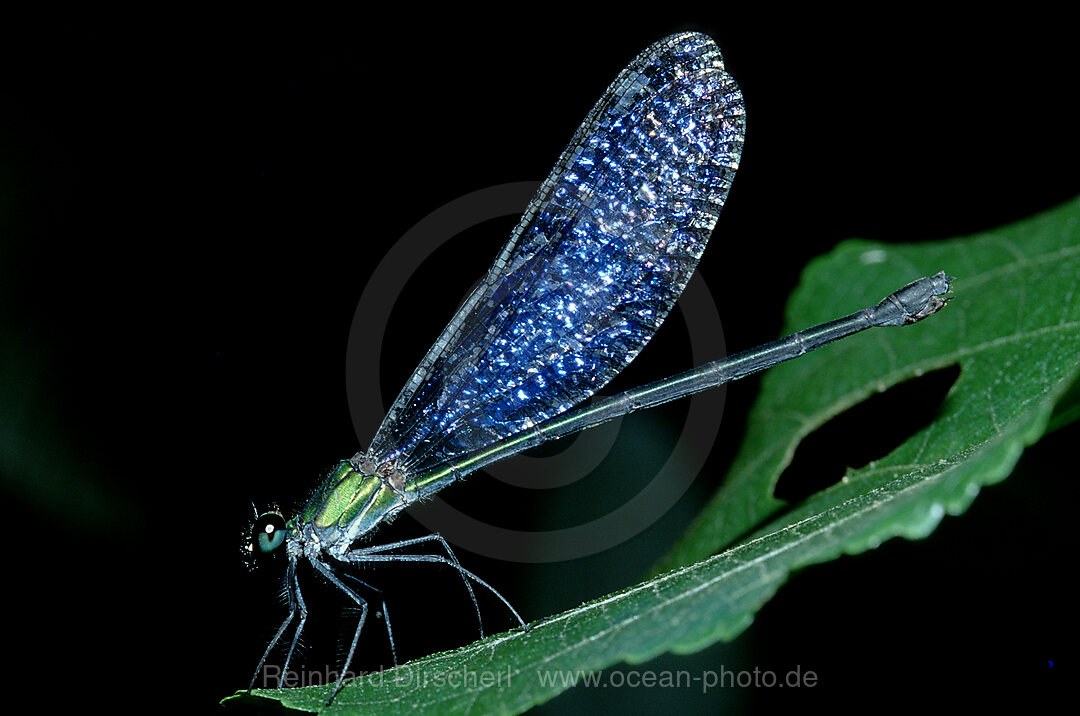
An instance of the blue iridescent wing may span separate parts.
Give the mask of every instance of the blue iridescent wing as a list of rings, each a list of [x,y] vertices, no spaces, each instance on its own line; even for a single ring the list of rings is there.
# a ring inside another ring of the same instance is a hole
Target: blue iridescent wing
[[[480,285],[470,295],[421,362],[390,409],[366,454],[377,463],[393,462],[414,476],[504,439],[563,412],[592,395],[621,371],[653,336],[690,279],[722,208],[740,157],[744,132],[744,102],[735,81],[725,72],[719,49],[707,35],[684,33],[662,39],[641,53],[611,84],[575,134]]]

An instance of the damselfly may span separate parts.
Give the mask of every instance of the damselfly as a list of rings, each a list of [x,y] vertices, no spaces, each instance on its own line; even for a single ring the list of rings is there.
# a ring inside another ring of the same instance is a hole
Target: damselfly
[[[448,564],[462,577],[476,606],[473,583],[494,593],[526,628],[522,617],[481,578],[461,566],[445,539],[437,534],[380,545],[360,545],[357,541],[402,510],[490,463],[603,422],[741,378],[867,328],[915,323],[944,307],[951,279],[942,272],[910,283],[876,305],[748,351],[583,406],[579,406],[629,364],[658,329],[690,279],[723,206],[739,162],[744,136],[744,104],[739,88],[725,70],[717,45],[703,34],[685,33],[664,38],[646,49],[618,75],[578,129],[483,280],[468,297],[405,384],[366,451],[338,463],[300,512],[287,521],[276,511],[258,517],[249,547],[253,554],[286,553],[286,592],[290,610],[259,662],[252,684],[293,621],[297,622],[282,670],[287,670],[308,616],[297,570],[304,561],[360,609],[359,619],[333,693],[339,693],[369,612],[368,602],[346,581],[350,565],[380,562],[422,562]],[[431,545],[434,554],[401,553],[419,545]]]

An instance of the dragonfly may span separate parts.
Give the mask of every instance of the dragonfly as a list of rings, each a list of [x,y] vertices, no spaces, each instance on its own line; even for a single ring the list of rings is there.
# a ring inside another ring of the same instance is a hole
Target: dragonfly
[[[412,562],[448,565],[462,578],[480,618],[473,585],[497,596],[526,631],[527,623],[501,594],[459,562],[447,541],[439,533],[377,545],[368,540],[374,530],[412,505],[496,461],[624,415],[722,385],[866,329],[916,323],[945,307],[953,278],[942,272],[915,280],[876,304],[850,315],[622,393],[586,402],[631,362],[657,331],[694,273],[729,192],[741,156],[745,131],[745,102],[714,41],[703,33],[687,32],[664,37],[644,50],[620,73],[582,122],[480,284],[471,292],[405,384],[366,450],[336,464],[300,511],[288,518],[275,509],[257,517],[247,548],[253,555],[286,555],[285,591],[289,612],[262,655],[248,691],[279,642],[296,621],[282,671],[286,673],[308,616],[297,569],[305,563],[358,607],[360,617],[329,701],[341,691],[370,610],[349,568],[373,563]],[[385,602],[380,607],[394,651]]]

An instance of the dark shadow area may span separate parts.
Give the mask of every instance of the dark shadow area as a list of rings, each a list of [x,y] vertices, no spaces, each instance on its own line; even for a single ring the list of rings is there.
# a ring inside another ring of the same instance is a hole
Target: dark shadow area
[[[885,456],[934,420],[948,391],[959,376],[960,366],[953,365],[901,383],[860,403],[836,417],[808,436],[799,444],[792,461],[780,476],[774,491],[775,498],[795,504],[841,480],[848,468],[857,469]]]

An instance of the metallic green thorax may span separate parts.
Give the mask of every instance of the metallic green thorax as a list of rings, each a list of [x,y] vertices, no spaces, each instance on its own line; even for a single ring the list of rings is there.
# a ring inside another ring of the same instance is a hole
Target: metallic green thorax
[[[350,541],[359,537],[416,500],[414,489],[392,475],[370,474],[379,470],[368,470],[370,464],[358,463],[354,460],[342,460],[325,479],[302,511],[298,527],[312,525],[326,542]]]

